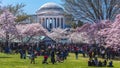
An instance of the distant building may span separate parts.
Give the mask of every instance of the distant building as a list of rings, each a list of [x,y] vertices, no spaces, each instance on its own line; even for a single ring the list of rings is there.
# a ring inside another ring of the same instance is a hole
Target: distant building
[[[50,2],[48,3],[47,3],[43,5],[37,10],[35,15],[30,15],[28,19],[23,22],[30,23],[40,23],[44,26],[43,27],[49,30],[53,29],[54,28],[58,28],[58,27],[63,29],[67,26],[65,24],[65,20],[64,13],[65,13],[63,8],[59,5],[55,3]]]

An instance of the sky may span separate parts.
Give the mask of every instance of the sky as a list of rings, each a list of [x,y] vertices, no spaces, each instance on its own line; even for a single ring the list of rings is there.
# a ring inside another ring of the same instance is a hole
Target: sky
[[[53,2],[58,4],[62,4],[62,1],[60,0],[2,0],[2,5],[6,5],[11,4],[16,5],[14,4],[22,3],[26,5],[24,8],[24,11],[28,14],[35,14],[35,13],[40,7],[41,6],[46,3],[49,2]]]

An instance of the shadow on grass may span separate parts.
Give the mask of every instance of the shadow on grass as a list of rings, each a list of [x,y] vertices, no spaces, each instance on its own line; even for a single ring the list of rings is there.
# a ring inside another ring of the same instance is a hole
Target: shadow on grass
[[[0,59],[5,58],[13,58],[11,57],[0,57]]]

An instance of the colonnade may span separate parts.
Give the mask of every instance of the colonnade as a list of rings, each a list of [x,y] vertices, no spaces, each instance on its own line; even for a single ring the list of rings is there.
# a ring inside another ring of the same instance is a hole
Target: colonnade
[[[39,22],[42,24],[43,24],[44,27],[48,29],[57,28],[58,28],[58,27],[63,29],[64,27],[65,29],[65,20],[63,16],[59,17],[60,16],[54,17],[51,16],[49,17],[50,16],[46,17],[44,16],[43,18],[43,16],[39,18]]]

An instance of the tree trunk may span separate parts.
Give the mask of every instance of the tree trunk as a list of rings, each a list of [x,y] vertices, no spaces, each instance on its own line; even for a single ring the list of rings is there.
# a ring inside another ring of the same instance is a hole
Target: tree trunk
[[[5,47],[5,53],[9,53],[10,52],[9,49],[10,51],[9,41],[9,37],[8,32],[6,32],[6,36]]]

